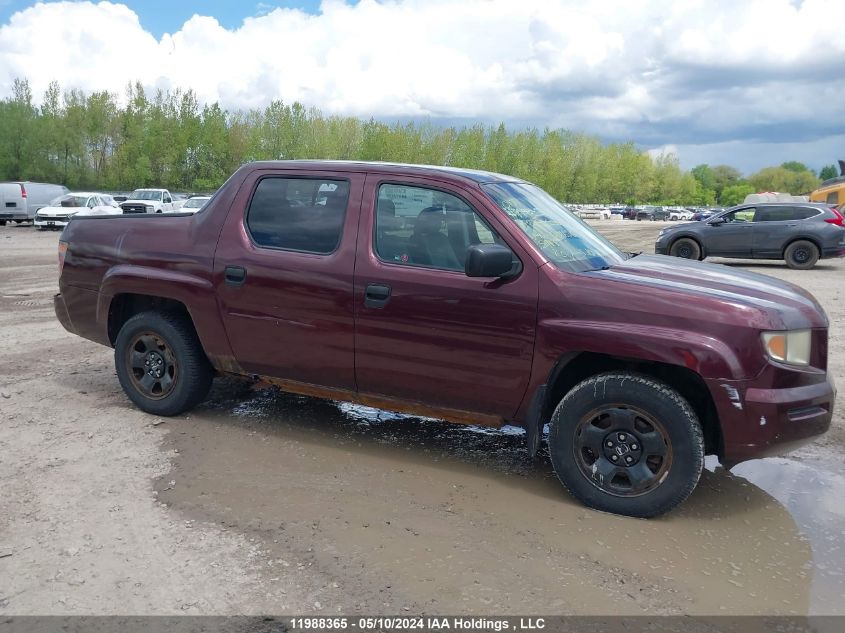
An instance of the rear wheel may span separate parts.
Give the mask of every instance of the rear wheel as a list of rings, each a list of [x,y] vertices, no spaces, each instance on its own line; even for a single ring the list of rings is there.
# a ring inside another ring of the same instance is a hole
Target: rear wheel
[[[549,445],[552,462],[558,478],[574,497],[589,507],[618,514],[644,518],[657,516],[674,508],[689,496],[698,482],[704,464],[704,444],[702,431],[694,411],[687,401],[667,385],[643,375],[624,373],[608,373],[595,376],[576,385],[564,398],[554,412],[550,428]]]
[[[797,240],[789,245],[785,250],[784,257],[786,263],[790,268],[804,270],[812,268],[819,259],[819,251],[817,246],[811,242],[806,240]]]
[[[672,256],[696,260],[701,260],[701,249],[699,245],[695,240],[688,238],[680,238],[671,245],[669,252]]]
[[[205,398],[210,388],[213,376],[213,370],[205,355],[192,324],[185,318],[174,314],[154,312],[144,312],[131,317],[119,331],[115,345],[115,365],[120,383],[129,398],[143,411],[162,416],[178,415],[194,407]]]

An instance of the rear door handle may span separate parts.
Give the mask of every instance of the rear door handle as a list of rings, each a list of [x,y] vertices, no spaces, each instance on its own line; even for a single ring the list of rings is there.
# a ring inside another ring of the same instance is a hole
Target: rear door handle
[[[230,266],[225,266],[224,272],[225,284],[233,286],[239,286],[243,285],[246,279],[246,268],[239,266]]]
[[[381,308],[386,305],[390,298],[391,290],[390,286],[379,284],[370,284],[366,286],[365,293],[365,299],[364,303],[366,307],[373,308]]]

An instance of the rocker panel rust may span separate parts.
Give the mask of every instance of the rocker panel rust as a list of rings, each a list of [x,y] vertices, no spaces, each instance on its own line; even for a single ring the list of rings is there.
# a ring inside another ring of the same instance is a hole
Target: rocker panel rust
[[[476,425],[499,429],[505,424],[505,420],[497,416],[447,408],[436,407],[416,402],[400,400],[384,396],[360,393],[344,389],[332,388],[306,383],[267,376],[258,376],[257,388],[275,386],[286,392],[320,398],[354,403],[404,414],[440,419],[448,422],[465,425]]]

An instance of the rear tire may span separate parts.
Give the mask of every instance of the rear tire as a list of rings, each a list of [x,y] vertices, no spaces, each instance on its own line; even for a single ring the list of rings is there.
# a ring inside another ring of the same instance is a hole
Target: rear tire
[[[694,260],[701,260],[701,248],[695,240],[688,238],[681,238],[673,242],[668,253],[672,256]]]
[[[211,386],[214,373],[193,327],[189,320],[176,314],[149,311],[137,314],[127,320],[118,333],[115,345],[115,365],[119,380],[128,397],[143,411],[160,416],[174,416],[191,409],[205,399]]]
[[[810,269],[817,263],[820,254],[817,246],[811,242],[806,240],[796,240],[787,247],[784,254],[784,258],[787,266],[793,269],[804,270]]]
[[[704,444],[701,426],[691,406],[677,391],[645,375],[622,372],[596,375],[579,383],[563,398],[552,416],[549,438],[549,449],[555,473],[570,493],[585,505],[598,510],[640,518],[656,517],[674,508],[690,496],[698,481],[704,465]]]

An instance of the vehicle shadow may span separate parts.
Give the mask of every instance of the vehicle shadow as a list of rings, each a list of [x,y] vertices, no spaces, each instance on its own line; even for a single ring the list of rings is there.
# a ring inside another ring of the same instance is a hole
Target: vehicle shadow
[[[774,260],[759,261],[755,260],[723,260],[716,258],[709,258],[704,261],[711,263],[722,264],[731,267],[736,267],[750,269],[775,269],[790,270],[785,262]],[[817,263],[811,270],[835,270],[837,267],[823,260]],[[805,271],[795,271],[799,273]]]

